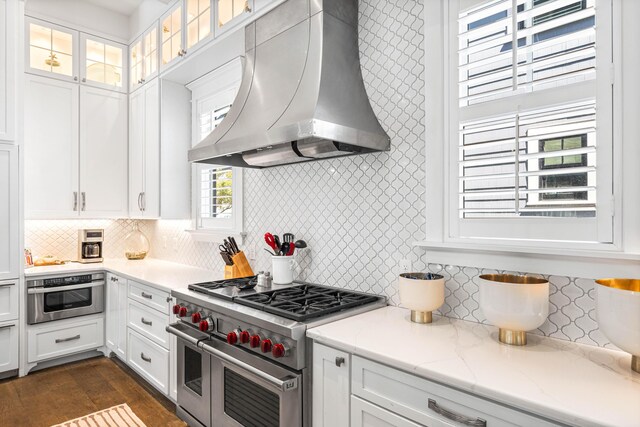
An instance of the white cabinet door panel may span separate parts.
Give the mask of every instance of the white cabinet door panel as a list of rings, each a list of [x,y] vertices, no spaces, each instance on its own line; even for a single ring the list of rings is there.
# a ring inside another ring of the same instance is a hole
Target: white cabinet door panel
[[[18,146],[0,144],[0,237],[0,272],[0,280],[9,279],[15,279],[20,276],[19,223],[19,197]]]
[[[16,45],[15,43],[16,25],[18,17],[17,4],[19,2],[14,1],[0,0],[0,140],[10,141],[15,138],[14,132],[15,118],[14,114],[15,108],[15,82],[16,70],[15,66],[16,56]]]
[[[80,179],[80,213],[82,217],[97,218],[117,218],[126,217],[128,212],[127,195],[127,152],[128,148],[127,129],[127,96],[118,92],[84,86],[80,88]]]
[[[137,371],[155,387],[165,394],[169,394],[169,351],[159,346],[148,339],[130,329],[128,331],[128,343],[127,348],[128,354],[127,361],[128,365]]]
[[[99,348],[104,345],[104,325],[102,317],[93,317],[84,321],[82,317],[28,327],[28,362],[32,363]]]
[[[418,427],[421,425],[415,423],[377,406],[356,397],[352,395],[351,400],[352,411],[351,420],[351,427]],[[454,424],[447,424],[447,426],[454,427]]]
[[[17,319],[18,315],[19,301],[18,297],[19,287],[19,279],[14,279],[12,280],[0,281],[0,322],[3,322]]]
[[[144,188],[144,116],[144,88],[131,94],[129,101],[129,115],[130,113],[129,125],[129,213],[131,217],[142,217],[142,210],[141,199]]]
[[[312,409],[313,427],[333,427],[348,426],[349,422],[350,369],[351,365],[349,354],[314,342],[313,349],[312,394],[313,398]]]
[[[145,97],[145,110],[144,127],[145,131],[144,148],[144,192],[142,200],[143,204],[145,218],[156,218],[160,217],[160,96],[158,79],[155,79],[151,82],[147,83],[144,89]]]
[[[79,88],[78,84],[36,76],[25,76],[25,110],[24,115],[25,127],[24,132],[25,162],[25,214],[26,218],[41,219],[73,218],[78,216],[78,148]]]
[[[18,324],[15,322],[0,323],[0,347],[3,351],[0,351],[0,373],[12,370],[18,369]]]

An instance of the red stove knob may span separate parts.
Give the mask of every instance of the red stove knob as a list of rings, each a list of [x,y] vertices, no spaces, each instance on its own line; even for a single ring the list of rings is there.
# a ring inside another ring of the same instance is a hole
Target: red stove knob
[[[284,357],[287,353],[287,348],[282,344],[275,344],[272,350],[272,354],[274,358],[279,358]]]
[[[180,310],[183,307],[179,304],[175,304],[173,307],[173,314],[179,314]]]
[[[180,307],[178,315],[180,317],[186,317],[188,314],[187,308],[185,307]]]
[[[251,348],[255,348],[259,347],[261,342],[261,338],[260,336],[256,334],[251,336],[249,342]]]
[[[242,331],[241,333],[240,331],[239,337],[240,343],[245,344],[246,344],[249,342],[251,334],[247,331]]]
[[[232,345],[235,345],[238,341],[239,336],[240,332],[239,330],[235,330],[229,333],[228,333],[226,338],[228,343]]]
[[[263,339],[261,343],[261,350],[263,353],[267,353],[271,351],[272,349],[272,341],[269,339]]]
[[[212,331],[214,327],[214,323],[212,319],[209,317],[204,320],[199,321],[199,330],[203,332],[208,332]]]
[[[191,322],[194,323],[198,323],[201,321],[202,317],[201,313],[197,312],[191,315]]]

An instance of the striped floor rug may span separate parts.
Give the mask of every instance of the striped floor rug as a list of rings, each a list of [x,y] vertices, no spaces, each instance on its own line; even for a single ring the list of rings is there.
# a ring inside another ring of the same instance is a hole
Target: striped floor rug
[[[146,427],[144,423],[138,418],[127,404],[122,404],[106,409],[53,426],[51,427]]]

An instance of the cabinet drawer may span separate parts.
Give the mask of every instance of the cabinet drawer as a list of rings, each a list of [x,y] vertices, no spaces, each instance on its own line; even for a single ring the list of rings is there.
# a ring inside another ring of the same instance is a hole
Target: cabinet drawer
[[[0,351],[0,374],[12,370],[18,369],[18,325],[16,321],[12,322],[0,323],[0,347],[3,351]]]
[[[159,346],[148,339],[129,328],[127,348],[128,354],[127,359],[129,366],[133,368],[156,388],[165,394],[169,394],[169,351]]]
[[[514,426],[551,426],[555,425],[544,420],[473,395],[453,389],[354,355],[352,361],[353,372],[352,381],[352,393],[377,405],[390,409],[394,412],[415,422],[433,427],[459,425],[450,419],[457,415],[472,421],[485,420],[487,426],[495,427]]]
[[[168,292],[162,291],[144,284],[129,280],[129,296],[130,298],[156,310],[157,310],[166,315],[169,315],[169,306],[170,296]]]
[[[18,319],[18,279],[14,279],[16,280],[0,281],[0,322]]]
[[[79,321],[74,318],[72,322],[64,321],[57,321],[53,322],[49,325],[43,326],[29,327],[28,332],[28,361],[32,363],[44,360],[67,355],[83,351],[96,349],[104,345],[104,325],[103,318],[94,318],[89,320]]]
[[[169,334],[165,329],[169,322],[169,316],[161,314],[157,311],[129,299],[128,308],[128,326],[166,349],[169,349]]]
[[[356,397],[352,395],[351,400],[351,427],[420,427],[420,425],[413,422],[377,406]]]

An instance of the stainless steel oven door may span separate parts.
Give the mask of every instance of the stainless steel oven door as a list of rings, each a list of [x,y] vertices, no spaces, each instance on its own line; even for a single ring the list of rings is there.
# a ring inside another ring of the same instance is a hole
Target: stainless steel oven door
[[[210,356],[195,345],[190,343],[179,337],[177,340],[177,404],[200,422],[204,426],[210,426],[211,415],[210,400],[211,387],[210,376]]]
[[[35,287],[27,289],[27,320],[28,324],[33,324],[73,317],[104,312],[104,280],[87,283],[74,285],[50,287]]]
[[[220,341],[214,339],[200,342],[198,346],[211,355],[211,395],[212,427],[240,427],[293,427],[302,425],[303,403],[303,394],[302,374],[288,369]]]

